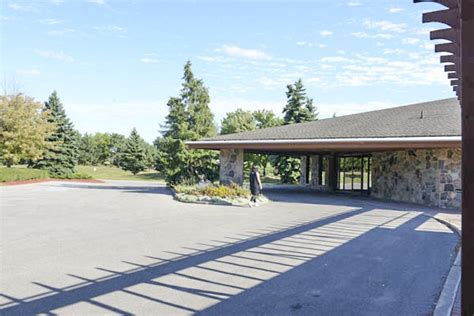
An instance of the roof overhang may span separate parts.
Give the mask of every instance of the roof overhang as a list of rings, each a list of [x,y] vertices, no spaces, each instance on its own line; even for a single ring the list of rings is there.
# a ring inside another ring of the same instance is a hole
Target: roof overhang
[[[215,150],[236,148],[234,149],[244,149],[253,152],[320,152],[337,151],[341,152],[368,151],[381,151],[385,150],[434,148],[457,147],[461,147],[461,136],[442,136],[438,137],[398,137],[376,138],[349,138],[327,139],[285,139],[263,140],[213,140],[189,141],[186,143],[190,148],[197,149],[208,149]]]

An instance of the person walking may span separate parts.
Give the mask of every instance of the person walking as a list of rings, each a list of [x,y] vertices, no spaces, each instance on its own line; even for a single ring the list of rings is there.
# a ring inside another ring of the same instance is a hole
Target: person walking
[[[257,166],[253,165],[251,169],[250,178],[249,180],[250,184],[251,197],[249,202],[249,206],[251,207],[258,206],[257,198],[260,193],[261,189],[262,191],[262,186]]]

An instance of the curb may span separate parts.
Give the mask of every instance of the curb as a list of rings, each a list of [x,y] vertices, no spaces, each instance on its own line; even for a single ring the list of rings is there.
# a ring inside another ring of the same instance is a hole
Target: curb
[[[433,316],[450,316],[454,305],[458,288],[460,283],[461,277],[460,255],[460,251],[459,249],[456,259],[449,272],[441,293],[437,303],[434,311]]]
[[[433,316],[451,316],[461,279],[461,246],[457,252],[456,258],[451,267],[449,271],[436,305]],[[424,213],[426,215],[436,220],[445,225],[452,230],[461,238],[461,231],[457,227],[450,223],[444,220],[432,215]]]

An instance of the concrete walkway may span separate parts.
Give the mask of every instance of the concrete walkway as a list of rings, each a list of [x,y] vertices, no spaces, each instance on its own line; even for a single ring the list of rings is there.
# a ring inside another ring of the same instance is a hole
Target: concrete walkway
[[[372,200],[272,190],[266,193],[274,201],[259,208],[247,208],[176,203],[164,186],[147,183],[115,181],[97,185],[54,182],[1,188],[2,272],[0,306],[2,315],[17,315],[45,313],[66,315],[103,314],[177,315],[199,313],[207,315],[282,315],[293,313],[308,315],[425,315],[431,313],[454,257],[459,237],[444,225],[424,215],[421,209],[407,205],[376,202]]]

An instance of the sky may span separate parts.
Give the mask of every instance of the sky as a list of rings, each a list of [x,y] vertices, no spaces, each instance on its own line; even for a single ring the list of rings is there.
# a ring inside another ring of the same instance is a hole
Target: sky
[[[0,74],[2,82],[18,86],[22,92],[44,102],[53,90],[57,90],[68,115],[81,133],[114,132],[128,135],[134,126],[149,143],[158,136],[167,113],[166,103],[169,97],[179,95],[184,64],[190,59],[196,77],[201,78],[210,92],[212,112],[218,125],[227,112],[240,108],[246,110],[269,109],[280,115],[286,100],[286,85],[302,79],[309,97],[313,98],[321,118],[337,116],[450,97],[454,95],[429,37],[429,30],[443,27],[437,24],[421,24],[421,13],[444,8],[432,3],[413,4],[412,0],[306,0],[201,1],[119,0],[38,0],[22,1],[2,0],[0,14],[1,39]]]

